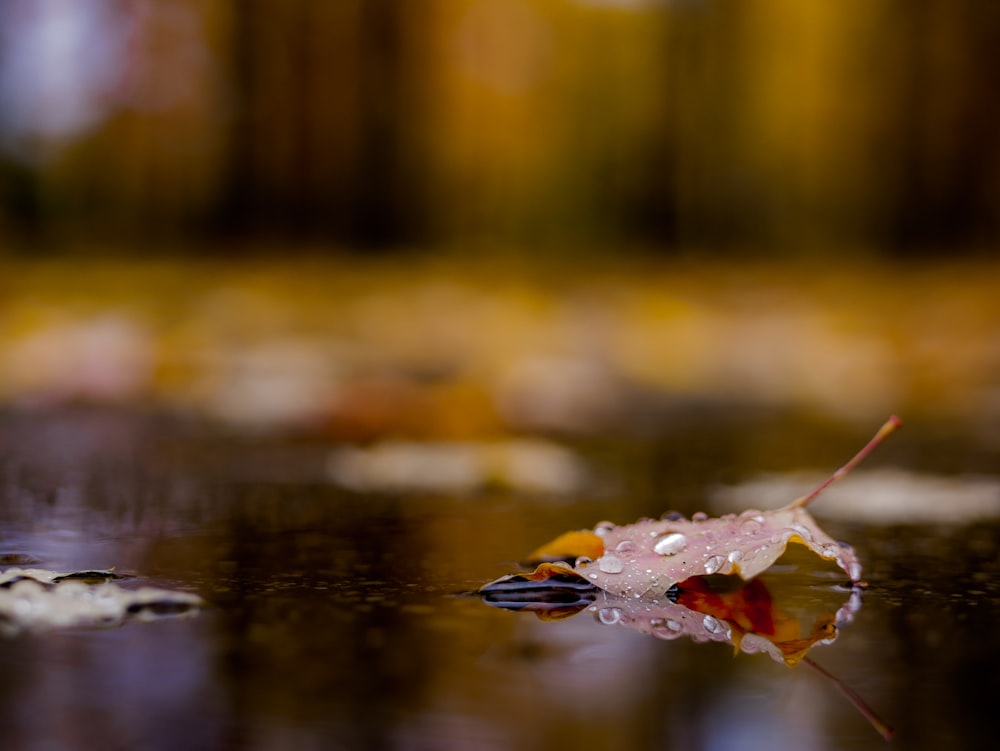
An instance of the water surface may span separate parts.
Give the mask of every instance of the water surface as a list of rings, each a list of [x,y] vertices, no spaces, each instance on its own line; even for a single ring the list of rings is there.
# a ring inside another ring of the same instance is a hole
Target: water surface
[[[486,606],[463,593],[514,569],[512,561],[560,532],[608,519],[623,523],[675,507],[688,514],[703,507],[708,487],[765,469],[797,468],[800,455],[815,448],[814,467],[831,469],[857,446],[852,437],[789,420],[697,422],[655,439],[579,446],[604,479],[591,493],[570,499],[486,491],[461,495],[348,493],[327,482],[322,463],[331,446],[320,440],[279,441],[221,436],[199,427],[132,415],[72,410],[50,415],[8,415],[4,418],[0,550],[6,560],[62,570],[116,566],[128,585],[152,584],[199,593],[209,604],[200,615],[109,629],[23,633],[0,640],[0,734],[11,749],[528,749],[863,749],[884,747],[884,742],[830,684],[806,669],[784,667],[761,655],[734,655],[726,645],[658,640],[600,621],[587,612],[553,624]],[[1000,724],[995,709],[1000,677],[1000,528],[994,520],[952,526],[872,525],[836,519],[823,527],[854,544],[866,565],[864,606],[833,644],[815,647],[809,655],[857,690],[896,729],[899,748],[991,748]],[[920,456],[922,470],[988,469],[989,447],[940,451],[937,468],[922,459],[933,453],[915,439],[887,451],[882,461],[904,465]],[[792,458],[752,467],[762,452],[754,440]]]

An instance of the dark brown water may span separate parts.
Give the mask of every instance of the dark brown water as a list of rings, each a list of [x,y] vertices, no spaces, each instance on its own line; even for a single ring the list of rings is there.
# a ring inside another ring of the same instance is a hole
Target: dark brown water
[[[510,562],[559,533],[607,519],[623,522],[669,509],[698,510],[707,487],[767,469],[834,468],[865,438],[786,419],[696,420],[655,439],[594,443],[583,448],[604,479],[589,498],[557,499],[487,492],[463,496],[348,494],[323,480],[324,444],[210,437],[203,430],[128,416],[81,412],[44,416],[8,415],[1,424],[0,554],[57,571],[115,566],[132,581],[198,592],[210,605],[200,615],[115,628],[22,633],[0,640],[0,747],[28,751],[60,749],[428,749],[855,749],[884,748],[884,742],[829,682],[801,667],[790,669],[762,655],[738,655],[725,645],[659,640],[599,620],[587,612],[554,624],[487,606],[460,594],[511,570]],[[854,544],[866,566],[867,589],[861,610],[833,644],[815,647],[809,655],[858,691],[897,731],[895,746],[908,749],[993,748],[1000,725],[1000,526],[996,523],[876,526],[840,520],[823,526]],[[996,458],[987,447],[952,442],[943,450],[917,434],[880,454],[882,463],[939,472],[988,471]]]

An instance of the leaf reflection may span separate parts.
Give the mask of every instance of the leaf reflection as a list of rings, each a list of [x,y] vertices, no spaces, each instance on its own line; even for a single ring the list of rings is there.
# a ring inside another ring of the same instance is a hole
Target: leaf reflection
[[[621,625],[661,639],[670,640],[686,636],[698,642],[716,641],[732,644],[737,652],[754,653],[763,652],[790,666],[798,663],[815,644],[829,644],[836,638],[839,628],[851,621],[861,604],[860,589],[854,587],[840,607],[830,607],[830,597],[818,597],[813,589],[808,597],[796,597],[795,588],[782,581],[782,574],[758,577],[746,582],[734,576],[700,576],[692,577],[672,587],[660,599],[627,597],[599,589],[568,567],[555,563],[540,566],[530,573],[508,575],[484,586],[477,593],[487,605],[511,610],[532,612],[542,620],[561,620],[588,609],[605,625]]]
[[[833,643],[842,627],[851,622],[861,605],[861,589],[856,584],[850,588],[817,586],[816,580],[803,580],[798,566],[783,563],[747,582],[734,575],[694,576],[670,587],[660,598],[625,596],[601,589],[564,563],[542,563],[533,572],[508,575],[482,586],[476,593],[486,605],[521,612],[531,612],[544,621],[562,620],[588,610],[601,624],[626,627],[665,641],[687,637],[698,643],[718,642],[731,644],[736,653],[763,653],[791,668],[802,662],[833,683],[887,741],[893,732],[853,690],[806,656],[813,646]]]

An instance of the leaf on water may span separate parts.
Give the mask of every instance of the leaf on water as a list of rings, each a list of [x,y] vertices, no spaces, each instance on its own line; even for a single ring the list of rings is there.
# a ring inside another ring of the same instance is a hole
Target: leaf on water
[[[748,581],[771,567],[791,542],[802,544],[824,559],[833,561],[844,570],[852,581],[859,581],[862,572],[861,564],[850,547],[839,543],[822,530],[809,513],[801,507],[786,507],[768,512],[753,510],[717,518],[667,521],[645,521],[604,530],[604,554],[589,563],[583,562],[576,568],[580,573],[600,588],[618,595],[654,597],[662,596],[671,586],[695,576],[719,574],[736,574]]]
[[[850,621],[860,605],[860,590],[856,586],[839,610],[823,610],[804,621],[777,606],[770,589],[760,578],[785,553],[789,543],[796,543],[842,568],[854,584],[859,581],[863,569],[852,548],[825,533],[804,507],[829,486],[849,472],[901,423],[892,416],[862,450],[814,490],[779,509],[768,511],[752,509],[711,519],[701,513],[688,520],[676,514],[623,526],[602,522],[593,529],[565,533],[532,553],[531,559],[539,563],[533,572],[502,577],[476,591],[483,601],[495,607],[533,612],[543,620],[561,620],[589,608],[606,625],[620,624],[665,640],[686,636],[700,642],[727,642],[743,653],[763,652],[791,667],[803,661],[834,682],[885,739],[893,732],[854,692],[805,656],[814,644],[832,642],[840,626]]]
[[[120,625],[129,620],[153,620],[166,617],[196,613],[203,605],[201,598],[194,594],[150,587],[129,590],[113,583],[112,579],[123,578],[109,570],[91,570],[63,573],[40,569],[10,568],[0,572],[0,634],[11,635],[27,630],[73,627],[111,627]]]
[[[623,596],[660,598],[675,584],[696,576],[734,573],[749,581],[769,568],[785,551],[789,542],[804,545],[820,557],[834,562],[845,571],[852,582],[860,581],[862,566],[852,548],[825,533],[804,507],[821,492],[856,466],[872,449],[901,424],[898,418],[892,417],[885,423],[872,440],[847,463],[811,492],[779,509],[764,511],[755,509],[711,519],[701,513],[689,520],[672,513],[664,520],[646,520],[630,525],[617,526],[603,521],[591,531],[569,532],[534,552],[533,560],[569,559],[574,554],[578,556],[574,569],[593,584],[610,593]]]

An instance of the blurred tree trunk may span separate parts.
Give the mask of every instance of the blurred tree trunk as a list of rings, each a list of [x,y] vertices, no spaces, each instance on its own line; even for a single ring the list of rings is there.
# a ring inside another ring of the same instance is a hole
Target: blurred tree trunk
[[[221,209],[222,228],[240,235],[253,233],[348,243],[363,247],[391,246],[411,239],[413,213],[408,208],[404,130],[414,124],[407,115],[407,95],[403,73],[407,5],[390,0],[339,0],[335,3],[290,2],[279,8],[269,3],[240,3],[235,12],[231,57],[233,109]]]
[[[894,119],[894,129],[899,137],[901,173],[893,194],[892,245],[908,252],[937,252],[956,243],[974,247],[993,244],[1000,229],[1000,107],[995,80],[996,60],[1000,44],[1000,4],[949,0],[940,0],[908,7],[895,18],[903,27],[900,52],[906,74],[885,112]]]

